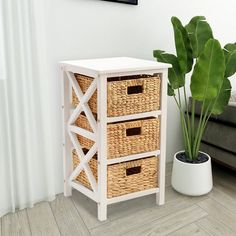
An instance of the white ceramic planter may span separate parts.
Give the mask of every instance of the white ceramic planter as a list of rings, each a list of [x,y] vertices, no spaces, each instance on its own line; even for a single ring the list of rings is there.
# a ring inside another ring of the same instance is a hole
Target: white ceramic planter
[[[176,157],[177,154],[182,152],[184,151],[179,151],[181,152],[176,153],[174,157],[171,183],[173,188],[177,191],[183,194],[193,196],[198,196],[203,195],[209,193],[212,189],[213,185],[212,176],[211,159],[209,155],[205,153],[204,154],[208,156],[209,160],[203,163],[197,164],[186,163],[178,160]]]

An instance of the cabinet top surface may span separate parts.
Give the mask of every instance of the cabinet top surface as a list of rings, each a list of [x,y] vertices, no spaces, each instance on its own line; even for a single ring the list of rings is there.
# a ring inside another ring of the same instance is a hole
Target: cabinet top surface
[[[113,58],[89,59],[82,60],[64,61],[60,62],[60,66],[61,65],[66,68],[64,69],[69,71],[70,67],[77,67],[79,74],[79,69],[87,70],[92,71],[99,74],[113,73],[120,72],[137,71],[154,70],[158,70],[170,68],[171,64],[161,63],[154,61],[140,59],[125,57],[115,57]]]

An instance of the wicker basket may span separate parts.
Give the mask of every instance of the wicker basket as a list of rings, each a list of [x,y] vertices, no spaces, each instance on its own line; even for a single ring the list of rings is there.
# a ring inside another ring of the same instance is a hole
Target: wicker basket
[[[131,121],[109,124],[107,126],[107,146],[108,150],[107,157],[109,159],[140,153],[152,151],[159,149],[159,134],[160,134],[159,130],[160,126],[158,118],[149,118],[145,119]],[[82,113],[77,120],[76,125],[87,130],[92,131],[92,130],[86,117]],[[86,138],[78,135],[78,139],[82,147],[87,148],[85,149],[90,149],[94,143],[93,141]]]
[[[158,157],[149,157],[146,158],[110,165],[107,168],[107,197],[111,198],[131,193],[145,190],[158,187]],[[76,180],[91,190],[90,184],[83,170],[76,179]],[[96,180],[97,180],[97,161],[96,156],[90,160],[89,165]],[[79,164],[79,160],[75,152],[73,152],[73,162],[74,168]]]
[[[134,76],[114,78],[108,79],[107,90],[107,113],[108,117],[113,117],[139,113],[147,112],[160,109],[160,75],[153,76],[145,75],[140,75],[138,76]],[[89,86],[92,82],[93,78],[78,74],[74,74],[81,88],[82,92],[85,93]],[[97,93],[95,92],[89,101],[89,105],[93,113],[97,113]],[[72,97],[72,101],[74,105],[78,105],[78,99],[73,90]]]

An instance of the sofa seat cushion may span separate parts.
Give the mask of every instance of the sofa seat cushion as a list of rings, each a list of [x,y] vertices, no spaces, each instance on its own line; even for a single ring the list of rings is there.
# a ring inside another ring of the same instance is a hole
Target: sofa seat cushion
[[[223,123],[236,127],[236,107],[235,103],[231,101],[228,106],[227,106],[222,114],[218,116],[212,116],[210,120],[214,120],[214,121]],[[196,107],[195,114],[198,116],[200,116],[201,112],[201,104],[200,102],[196,102]],[[189,110],[191,113],[191,103],[192,99],[190,97],[190,105]]]
[[[202,140],[205,142],[223,149],[234,153],[236,154],[236,127],[234,127],[213,121],[209,121],[208,123],[204,134]],[[196,119],[199,120],[199,118]],[[236,155],[235,158],[236,160]]]

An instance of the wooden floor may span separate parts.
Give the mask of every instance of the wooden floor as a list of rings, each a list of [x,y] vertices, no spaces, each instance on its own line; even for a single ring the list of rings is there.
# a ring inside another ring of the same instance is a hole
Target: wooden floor
[[[110,206],[108,210],[108,221],[100,223],[96,217],[96,204],[78,192],[74,191],[72,198],[65,198],[61,193],[52,203],[44,202],[37,204],[34,208],[20,211],[14,214],[9,214],[1,218],[0,231],[0,236],[26,236],[30,235],[37,236],[56,236],[60,235],[67,236],[85,236],[89,235],[96,236],[113,236],[117,235],[128,236],[153,236],[157,235],[184,236],[204,236],[209,235],[222,236],[236,236],[236,173],[216,166],[213,167],[214,179],[214,188],[212,192],[206,196],[200,197],[189,197],[181,195],[176,192],[170,187],[171,166],[170,163],[167,167],[166,202],[165,206],[159,206],[155,205],[155,196],[153,195]]]

